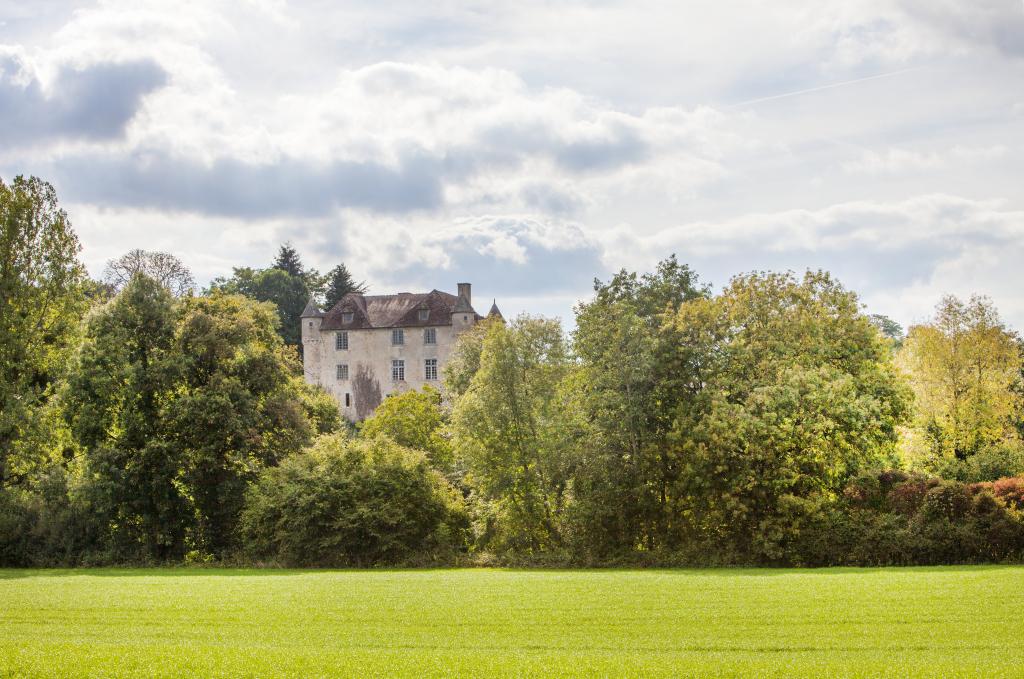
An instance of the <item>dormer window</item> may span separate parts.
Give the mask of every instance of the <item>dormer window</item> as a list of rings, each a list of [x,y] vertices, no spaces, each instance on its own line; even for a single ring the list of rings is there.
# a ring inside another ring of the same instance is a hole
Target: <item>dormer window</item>
[[[429,309],[420,309],[418,312],[418,317],[419,321],[424,322],[429,320]]]
[[[346,324],[352,323],[354,319],[354,313],[350,311],[345,311],[341,313],[342,318],[342,322]]]

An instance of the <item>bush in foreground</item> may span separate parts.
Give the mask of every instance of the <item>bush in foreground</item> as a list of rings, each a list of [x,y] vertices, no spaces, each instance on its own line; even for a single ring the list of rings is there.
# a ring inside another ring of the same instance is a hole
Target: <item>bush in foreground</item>
[[[439,473],[431,469],[424,454],[401,446],[386,438],[349,439],[339,434],[321,436],[311,447],[284,460],[278,467],[265,469],[249,491],[241,522],[242,541],[247,558],[290,566],[331,567],[418,564],[451,560],[466,544],[468,518],[461,499]]]

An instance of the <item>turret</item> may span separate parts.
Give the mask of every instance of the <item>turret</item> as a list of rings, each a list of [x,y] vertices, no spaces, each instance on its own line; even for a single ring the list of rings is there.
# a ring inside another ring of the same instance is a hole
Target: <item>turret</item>
[[[320,328],[325,314],[318,308],[313,299],[310,299],[300,316],[302,345],[302,353],[303,367],[306,381],[319,384],[321,373],[322,341]]]

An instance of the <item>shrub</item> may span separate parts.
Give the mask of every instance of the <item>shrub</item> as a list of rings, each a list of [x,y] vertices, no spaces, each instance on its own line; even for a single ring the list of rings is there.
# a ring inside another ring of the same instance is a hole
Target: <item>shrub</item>
[[[339,434],[321,436],[311,447],[286,459],[279,467],[265,469],[248,493],[240,527],[245,550],[250,557],[291,566],[360,566],[428,563],[448,560],[465,545],[468,521],[461,499],[438,473],[431,469],[423,453],[404,448],[383,437],[353,440]]]

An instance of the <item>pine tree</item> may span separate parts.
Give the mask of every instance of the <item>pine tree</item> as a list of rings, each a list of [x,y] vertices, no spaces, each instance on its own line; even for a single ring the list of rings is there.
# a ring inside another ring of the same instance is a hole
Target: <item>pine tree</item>
[[[280,247],[278,255],[273,264],[273,268],[280,269],[292,276],[303,277],[304,271],[300,257],[296,249],[288,241]]]
[[[366,293],[366,287],[365,282],[356,283],[346,266],[342,263],[332,269],[328,274],[327,288],[325,292],[325,309],[330,309],[347,294],[351,292],[360,293]]]

